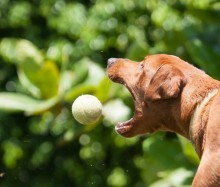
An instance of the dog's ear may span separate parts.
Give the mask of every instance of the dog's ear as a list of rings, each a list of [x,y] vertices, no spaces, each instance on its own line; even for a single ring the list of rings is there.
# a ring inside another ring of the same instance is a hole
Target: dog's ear
[[[171,65],[167,64],[165,64],[159,68],[153,77],[145,91],[144,101],[153,101],[163,99],[177,98],[181,92],[185,84],[184,77],[183,73],[177,68]]]

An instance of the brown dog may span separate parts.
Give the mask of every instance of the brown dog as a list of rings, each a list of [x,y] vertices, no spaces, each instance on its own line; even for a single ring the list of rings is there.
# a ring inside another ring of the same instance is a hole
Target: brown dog
[[[128,121],[118,123],[115,128],[120,135],[127,137],[132,137],[139,134],[152,133],[156,131],[170,131],[175,132],[191,140],[201,160],[199,167],[193,182],[194,187],[220,187],[220,98],[220,94],[218,90],[220,89],[220,82],[212,78],[200,70],[177,57],[163,54],[147,56],[143,61],[136,63],[128,59],[114,58],[109,58],[108,63],[107,72],[110,79],[115,82],[120,83],[126,86],[133,96],[135,107],[135,113],[133,118]]]

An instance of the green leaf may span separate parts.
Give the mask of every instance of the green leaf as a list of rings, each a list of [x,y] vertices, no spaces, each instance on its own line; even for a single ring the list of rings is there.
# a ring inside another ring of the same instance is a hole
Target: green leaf
[[[34,66],[42,64],[43,60],[43,56],[34,44],[27,40],[21,39],[7,38],[5,38],[1,40],[0,45],[0,54],[5,60],[16,64],[19,65],[23,63],[28,62]]]
[[[95,86],[86,84],[81,84],[73,88],[67,92],[64,98],[65,101],[69,102],[73,102],[73,100],[75,100],[79,95],[86,94],[92,94],[94,93],[96,89]]]
[[[190,141],[183,137],[178,135],[178,138],[180,142],[183,152],[189,161],[196,165],[198,165],[200,161],[198,156],[195,151],[195,150]]]
[[[7,167],[11,168],[11,169],[16,167],[18,163],[19,160],[23,157],[24,153],[21,147],[17,142],[11,140],[7,140],[3,142],[2,147],[4,151],[3,159]]]
[[[74,64],[73,68],[75,69],[73,71],[74,75],[74,79],[72,85],[73,86],[77,85],[83,82],[87,79],[88,79],[89,69],[90,68],[89,63],[91,61],[86,58],[83,59],[75,63]]]
[[[101,83],[106,76],[104,70],[98,65],[94,63],[94,62],[87,58],[85,58],[75,64],[75,79],[73,82],[73,87],[69,90],[67,92],[64,98],[65,101],[71,102],[77,97],[80,95],[85,94],[96,94],[98,88]]]
[[[105,77],[100,83],[97,88],[96,93],[95,91],[95,96],[102,102],[106,102],[104,101],[108,100],[111,87],[112,87],[112,82],[108,79],[110,78]]]
[[[62,33],[68,34],[72,36],[78,36],[79,33],[80,35],[81,30],[85,23],[86,19],[86,10],[84,6],[82,4],[78,3],[69,3],[68,6],[64,6],[62,10],[57,12],[56,16],[53,16],[53,14],[51,14],[48,20],[49,25],[53,28]]]
[[[39,66],[32,66],[32,64],[28,62],[27,63],[23,63],[19,70],[22,75],[23,72],[23,79],[25,75],[27,79],[26,78],[27,87],[30,83],[34,86],[40,91],[40,97],[43,98],[50,98],[58,94],[59,88],[59,72],[55,64],[51,61],[46,61],[43,65]]]
[[[111,186],[127,186],[128,181],[128,177],[126,173],[122,168],[118,167],[117,167],[113,169],[111,173],[108,177],[107,181],[110,187]]]
[[[98,86],[103,79],[106,75],[105,71],[96,63],[87,58],[83,59],[83,61],[86,61],[89,69],[88,76],[85,82],[85,83],[90,84],[96,86]]]
[[[144,162],[141,166],[142,167],[146,167],[149,169],[145,170],[146,180],[152,181],[151,182],[151,183],[159,179],[159,175],[161,171],[171,171],[177,169],[181,165],[187,168],[191,164],[183,154],[178,139],[167,139],[164,133],[157,133],[153,136],[149,136],[146,140],[145,139],[142,145],[143,149],[145,155]]]
[[[47,100],[37,100],[32,98],[25,95],[20,94],[16,93],[11,93],[1,92],[0,95],[0,109],[1,111],[10,112],[25,112],[26,115],[30,115],[37,114],[41,113],[49,109],[55,105],[58,101],[58,97],[55,97],[51,99]]]
[[[44,57],[34,44],[27,40],[21,39],[19,40],[6,38],[1,41],[0,46],[0,54],[4,59],[8,61],[16,64],[18,68],[20,80],[24,87],[28,88],[33,90],[29,91],[35,96],[43,98],[49,98],[54,96],[58,94],[59,88],[59,73],[57,68],[55,64],[51,61],[44,61]]]
[[[53,41],[48,48],[46,54],[47,59],[58,62],[62,66],[66,66],[68,64],[70,56],[74,51],[73,43],[72,43],[67,40],[62,40],[58,39],[58,40]]]
[[[161,172],[160,174],[162,178],[162,179],[155,182],[148,187],[157,187],[161,186],[166,187],[174,186],[183,187],[189,187],[189,185],[185,185],[186,181],[187,183],[190,177],[191,179],[194,173],[191,171],[184,168],[178,168],[178,169],[170,171]]]
[[[0,45],[0,54],[3,58],[5,61],[12,62],[16,61],[16,48],[15,48],[17,40],[13,39],[11,39],[5,38],[1,40]]]
[[[145,57],[147,55],[149,51],[148,52],[148,48],[147,44],[143,44],[143,42],[141,43],[136,42],[132,44],[128,50],[126,57],[130,59],[138,60],[142,60],[144,56]]]
[[[217,78],[220,78],[219,73],[220,73],[219,69],[220,65],[218,62],[220,58],[220,55],[212,50],[209,46],[198,39],[194,39],[194,40],[186,42],[186,47],[193,60],[194,60],[197,65],[199,65],[202,69],[207,71],[208,73]]]
[[[216,9],[217,10],[211,9],[201,9],[193,7],[192,9],[192,7],[187,10],[187,11],[190,15],[191,14],[204,22],[218,24],[220,23],[220,18],[219,20],[220,15],[220,11]]]

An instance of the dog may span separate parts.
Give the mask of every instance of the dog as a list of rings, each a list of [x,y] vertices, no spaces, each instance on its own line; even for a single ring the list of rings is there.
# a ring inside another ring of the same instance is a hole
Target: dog
[[[173,55],[159,54],[146,56],[142,62],[134,62],[128,59],[118,58],[112,58],[108,59],[107,68],[107,76],[114,82],[122,84],[130,91],[134,101],[135,110],[133,118],[125,122],[120,122],[114,127],[117,133],[125,137],[131,137],[148,133],[153,133],[157,131],[169,131],[177,133],[191,140],[200,159],[200,163],[192,184],[193,187],[220,187],[220,91],[220,82],[214,79],[201,70]]]

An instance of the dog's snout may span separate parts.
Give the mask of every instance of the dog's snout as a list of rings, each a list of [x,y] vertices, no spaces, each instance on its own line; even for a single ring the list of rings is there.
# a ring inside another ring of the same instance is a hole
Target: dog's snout
[[[115,63],[117,59],[115,58],[109,58],[108,61],[108,67],[110,67]]]

